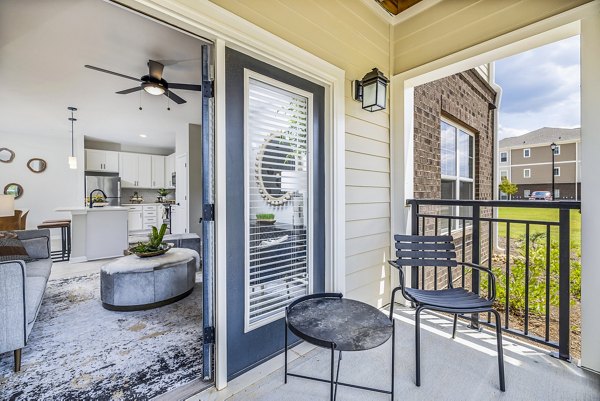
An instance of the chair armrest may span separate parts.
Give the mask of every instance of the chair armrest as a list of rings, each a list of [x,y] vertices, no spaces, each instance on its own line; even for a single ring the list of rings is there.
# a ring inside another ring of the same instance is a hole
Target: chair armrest
[[[26,343],[27,335],[26,303],[25,296],[25,287],[26,269],[25,264],[22,260],[0,262],[0,299],[0,313],[5,317],[0,326],[0,353],[11,351],[24,347]]]
[[[395,302],[395,295],[397,290],[400,289],[404,298],[409,301],[414,302],[414,299],[410,295],[406,293],[405,289],[406,285],[405,281],[405,277],[403,269],[396,261],[388,260],[389,264],[397,269],[399,273],[399,277],[400,285],[392,290],[391,300],[390,307],[390,317],[389,315],[390,320],[393,320],[393,306]]]
[[[491,289],[491,295],[489,299],[489,300],[493,302],[495,300],[496,296],[496,280],[495,276],[491,270],[486,267],[479,265],[467,262],[458,262],[459,265],[462,265],[468,267],[473,268],[479,271],[482,271],[488,274],[489,278],[489,286]]]

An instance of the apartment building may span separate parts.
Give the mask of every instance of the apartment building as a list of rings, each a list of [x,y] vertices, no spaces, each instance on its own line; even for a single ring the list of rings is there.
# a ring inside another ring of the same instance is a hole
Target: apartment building
[[[581,138],[580,128],[570,129],[545,127],[520,136],[502,139],[499,143],[498,158],[498,183],[505,177],[518,186],[518,192],[512,199],[519,199],[528,198],[532,191],[552,191],[552,175],[554,175],[555,189],[554,199],[580,199],[581,195],[580,152]],[[551,147],[552,143],[556,144],[554,151],[554,167],[552,161],[552,151]],[[500,192],[500,199],[506,199],[507,195]]]

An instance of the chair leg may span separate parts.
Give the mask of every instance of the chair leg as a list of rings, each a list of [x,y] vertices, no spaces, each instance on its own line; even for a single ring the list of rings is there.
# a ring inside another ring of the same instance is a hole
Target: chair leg
[[[395,296],[397,291],[401,290],[401,287],[397,287],[393,289],[391,297],[390,310],[389,319],[393,321],[393,315],[395,300]]]
[[[421,382],[420,373],[420,314],[422,310],[422,307],[417,307],[415,315],[415,345],[416,355],[415,353],[416,359],[416,386],[420,386]]]
[[[502,336],[502,332],[500,316],[496,310],[492,310],[493,315],[494,313],[496,325],[497,343],[498,358],[499,372],[500,388],[503,393],[505,390],[505,381],[504,366],[503,355]]]
[[[15,372],[19,372],[21,369],[21,361],[22,349],[16,349],[18,350],[14,350],[14,370]]]
[[[452,339],[455,339],[456,332],[457,326],[457,319],[458,315],[456,314],[454,314],[453,320],[453,324]]]

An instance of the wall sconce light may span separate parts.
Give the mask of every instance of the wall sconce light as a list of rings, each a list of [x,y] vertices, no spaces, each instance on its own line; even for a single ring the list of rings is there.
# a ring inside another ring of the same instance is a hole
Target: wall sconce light
[[[386,109],[387,93],[387,86],[390,80],[383,75],[377,68],[373,68],[370,72],[365,75],[361,81],[353,81],[353,98],[357,101],[362,101],[362,109],[372,112]]]

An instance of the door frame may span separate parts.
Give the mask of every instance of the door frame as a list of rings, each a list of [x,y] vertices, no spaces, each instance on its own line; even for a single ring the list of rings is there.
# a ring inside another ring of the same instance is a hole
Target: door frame
[[[216,245],[215,272],[215,326],[216,335],[215,358],[215,385],[219,391],[227,386],[227,375],[226,256],[226,209],[218,205],[225,205],[227,176],[225,132],[226,128],[225,103],[225,48],[229,47],[323,86],[325,91],[325,187],[332,190],[325,193],[325,259],[326,291],[345,292],[345,116],[345,71],[338,67],[280,38],[207,0],[108,0],[146,15],[150,17],[207,39],[214,43],[215,59],[215,238]]]

